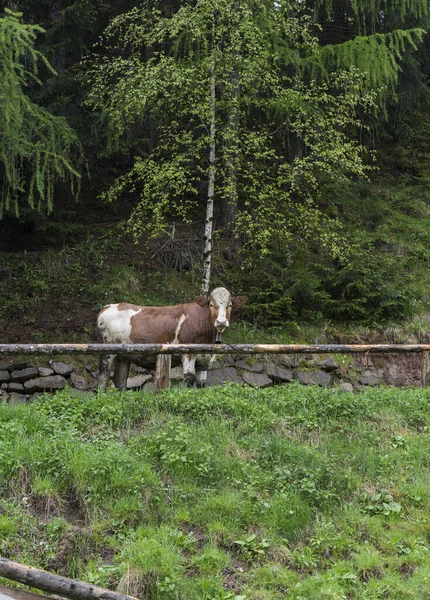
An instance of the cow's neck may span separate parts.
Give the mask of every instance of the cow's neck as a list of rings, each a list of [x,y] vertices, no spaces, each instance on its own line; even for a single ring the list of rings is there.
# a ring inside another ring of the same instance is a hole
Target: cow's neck
[[[216,340],[216,335],[217,331],[214,326],[212,322],[209,309],[205,307],[201,310],[205,312],[204,321],[204,325],[205,333],[204,337],[207,339],[207,343],[211,343],[214,344]]]

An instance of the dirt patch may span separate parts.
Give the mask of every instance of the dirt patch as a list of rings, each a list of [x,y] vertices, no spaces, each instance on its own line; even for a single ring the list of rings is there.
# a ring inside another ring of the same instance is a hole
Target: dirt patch
[[[409,563],[402,563],[399,567],[399,571],[402,576],[406,579],[413,575],[417,568],[417,565],[416,565]]]
[[[69,500],[45,497],[38,497],[36,498],[32,498],[28,506],[30,513],[34,516],[38,518],[39,522],[44,522],[54,517],[60,517],[64,519],[74,527],[82,528],[86,521],[84,512],[76,500]]]
[[[2,325],[0,335],[0,343],[39,343],[63,339],[67,337],[70,341],[77,340],[84,342],[95,341],[95,327],[97,311],[90,303],[79,302],[67,300],[61,301],[51,302],[42,302],[34,304],[23,310],[18,310],[12,315],[5,319]]]
[[[228,590],[232,591],[236,594],[240,594],[243,586],[246,581],[246,573],[249,569],[245,564],[235,560],[233,560],[232,565],[227,567],[223,569],[222,574],[224,578],[224,585]]]
[[[57,553],[48,560],[48,569],[56,572],[57,573],[65,576],[69,573],[68,563],[68,559],[75,551],[75,549],[79,548],[79,555],[82,556],[82,551],[87,552],[92,535],[90,529],[76,526],[73,526],[66,531],[58,547]]]

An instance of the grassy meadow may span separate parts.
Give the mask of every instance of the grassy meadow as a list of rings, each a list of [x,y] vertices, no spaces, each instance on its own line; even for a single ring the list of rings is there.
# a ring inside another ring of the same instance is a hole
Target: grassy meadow
[[[66,390],[53,397],[42,396],[30,405],[0,405],[0,543],[2,556],[151,600],[213,600],[430,599],[430,390],[375,388],[356,394],[292,384],[263,390],[230,386],[198,390],[176,388],[158,395],[115,392],[85,396]]]

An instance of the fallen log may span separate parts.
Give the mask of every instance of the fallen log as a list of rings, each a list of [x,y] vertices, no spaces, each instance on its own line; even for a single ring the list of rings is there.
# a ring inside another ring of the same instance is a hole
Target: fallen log
[[[73,600],[138,600],[133,597],[95,586],[82,581],[71,579],[29,566],[18,563],[2,557],[0,557],[0,575],[8,579],[22,583],[31,587],[55,594]]]

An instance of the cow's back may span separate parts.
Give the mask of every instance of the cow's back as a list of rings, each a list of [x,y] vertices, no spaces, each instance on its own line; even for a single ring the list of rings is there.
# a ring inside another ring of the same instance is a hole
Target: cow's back
[[[210,343],[214,341],[214,333],[211,324],[208,310],[194,303],[163,307],[149,306],[141,306],[125,303],[107,305],[98,315],[98,331],[105,343],[139,343],[143,344],[156,343]]]

